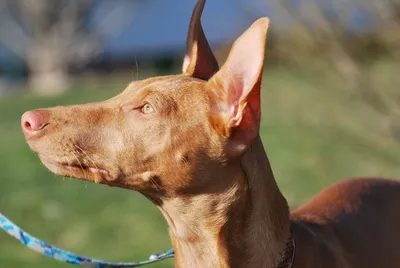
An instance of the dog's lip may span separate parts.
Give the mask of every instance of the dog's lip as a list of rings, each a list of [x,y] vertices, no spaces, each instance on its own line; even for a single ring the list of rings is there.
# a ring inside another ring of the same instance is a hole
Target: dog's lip
[[[59,161],[43,155],[39,155],[40,158],[43,163],[46,164],[52,165],[57,167],[60,168],[73,171],[88,171],[95,174],[101,174],[107,176],[111,176],[111,172],[108,170],[102,167],[76,163],[70,163]]]

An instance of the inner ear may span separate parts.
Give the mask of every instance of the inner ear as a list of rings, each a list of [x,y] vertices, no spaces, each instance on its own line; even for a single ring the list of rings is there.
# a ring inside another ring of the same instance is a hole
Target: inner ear
[[[187,40],[187,46],[182,69],[183,73],[199,79],[207,80],[211,78],[219,69],[219,65],[214,55],[206,38],[202,27],[201,20],[201,16],[204,9],[205,4],[205,0],[199,0],[196,5],[193,12],[190,23]]]
[[[248,145],[258,136],[259,132],[261,115],[260,98],[260,90],[264,65],[266,40],[269,23],[268,18],[261,18],[252,24],[249,29],[238,38],[233,45],[226,62],[222,67],[208,82],[215,93],[213,95],[216,102],[217,112],[222,115],[226,128],[230,130],[229,139],[226,150],[230,156],[236,156],[244,152]]]

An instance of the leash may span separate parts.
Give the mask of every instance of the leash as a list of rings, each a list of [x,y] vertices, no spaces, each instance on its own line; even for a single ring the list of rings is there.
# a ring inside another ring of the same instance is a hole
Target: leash
[[[163,253],[151,255],[148,260],[129,263],[118,263],[108,262],[78,255],[58,248],[39,239],[34,237],[20,228],[3,215],[0,212],[0,228],[29,248],[39,253],[59,261],[75,265],[82,266],[89,268],[130,268],[137,267],[161,261],[174,256],[174,250],[172,249]]]
[[[108,262],[78,255],[56,247],[41,240],[31,235],[23,230],[2,214],[0,212],[0,229],[3,229],[7,233],[19,241],[27,247],[41,254],[62,262],[89,268],[130,268],[142,266],[174,257],[174,250],[172,249],[160,254],[154,254],[150,256],[148,260],[128,263],[116,262]],[[287,243],[287,246],[282,259],[276,268],[291,268],[294,262],[296,250],[296,245],[294,237],[291,234]]]

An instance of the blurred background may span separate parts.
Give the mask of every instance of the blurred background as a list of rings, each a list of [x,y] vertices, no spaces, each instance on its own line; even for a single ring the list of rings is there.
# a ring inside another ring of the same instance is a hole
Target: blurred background
[[[98,258],[116,261],[128,261],[146,258],[152,253],[170,248],[166,225],[162,216],[152,204],[136,193],[58,177],[49,173],[26,145],[20,127],[20,117],[24,111],[35,108],[88,102],[106,99],[120,92],[132,80],[158,75],[180,73],[188,24],[195,1],[167,0],[0,0],[0,211],[28,231],[44,240],[71,251]],[[261,133],[279,185],[293,209],[297,207],[323,188],[343,178],[357,176],[400,177],[400,0],[208,0],[203,17],[204,29],[219,61],[224,61],[232,43],[258,17],[269,16],[272,21],[268,39],[267,61],[263,83],[263,119]],[[14,268],[35,267],[69,267],[33,253],[0,231],[0,267]],[[171,260],[151,267],[172,267]]]

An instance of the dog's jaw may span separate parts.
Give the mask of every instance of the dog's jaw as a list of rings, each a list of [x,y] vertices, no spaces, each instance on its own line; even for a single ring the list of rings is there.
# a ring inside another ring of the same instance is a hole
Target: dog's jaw
[[[60,162],[41,155],[39,157],[44,165],[52,172],[59,176],[72,177],[79,179],[93,182],[98,184],[116,180],[115,175],[114,177],[108,169],[101,168],[94,163],[92,165],[94,166],[88,166],[83,164],[77,163]]]

